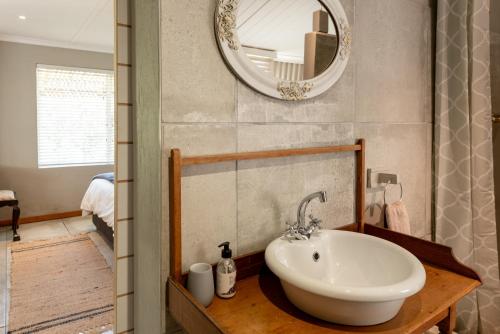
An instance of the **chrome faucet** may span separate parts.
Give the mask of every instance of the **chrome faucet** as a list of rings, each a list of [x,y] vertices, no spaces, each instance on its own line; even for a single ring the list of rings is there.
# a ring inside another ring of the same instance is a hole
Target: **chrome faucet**
[[[320,191],[309,195],[304,198],[300,203],[297,212],[297,222],[294,224],[287,224],[289,228],[285,231],[284,236],[289,239],[306,240],[310,238],[311,234],[320,229],[322,221],[310,215],[308,216],[311,220],[306,227],[305,215],[308,204],[314,199],[317,198],[323,203],[327,201],[326,191]]]
[[[306,228],[305,217],[305,213],[308,205],[313,199],[318,198],[322,204],[327,201],[327,198],[326,191],[320,191],[309,195],[304,198],[300,203],[297,212],[297,219],[298,227],[301,228]]]

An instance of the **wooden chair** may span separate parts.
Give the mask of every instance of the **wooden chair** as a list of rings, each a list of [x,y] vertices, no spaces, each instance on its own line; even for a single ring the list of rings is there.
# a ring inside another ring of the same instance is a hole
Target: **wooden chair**
[[[12,219],[13,241],[19,241],[20,237],[17,232],[19,225],[20,209],[18,205],[18,201],[15,197],[15,192],[8,190],[0,190],[0,207],[8,206],[13,208]]]

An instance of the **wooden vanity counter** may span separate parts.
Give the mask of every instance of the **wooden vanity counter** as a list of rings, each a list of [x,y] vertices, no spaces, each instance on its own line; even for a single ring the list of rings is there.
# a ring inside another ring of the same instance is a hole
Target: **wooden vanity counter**
[[[397,316],[390,321],[376,326],[359,327],[338,325],[319,320],[302,312],[289,302],[282,289],[279,279],[267,269],[263,269],[260,274],[238,281],[237,294],[231,299],[226,300],[216,297],[211,305],[207,308],[207,312],[218,324],[225,333],[245,334],[254,333],[294,333],[298,334],[323,333],[392,333],[396,334],[409,333],[421,333],[447,317],[451,306],[469,292],[479,285],[478,281],[428,264],[424,264],[427,276],[425,287],[417,294],[407,299]]]
[[[176,149],[171,150],[170,169],[170,276],[167,283],[167,298],[170,314],[188,333],[199,334],[245,334],[250,333],[295,334],[334,333],[420,334],[438,324],[441,333],[452,333],[456,320],[456,303],[482,283],[476,272],[462,264],[454,258],[451,248],[413,237],[366,224],[364,219],[365,201],[365,141],[361,139],[354,145],[321,147],[271,151],[236,153],[205,156],[182,157],[180,150]],[[235,259],[238,270],[237,280],[237,294],[231,299],[220,299],[216,297],[210,306],[206,308],[199,304],[185,288],[186,274],[182,275],[181,218],[181,189],[182,169],[187,166],[243,160],[268,159],[306,155],[331,154],[331,153],[354,152],[356,159],[356,223],[340,228],[344,230],[372,235],[395,243],[411,252],[423,263],[426,271],[426,284],[419,293],[407,299],[397,316],[388,322],[378,325],[361,327],[337,325],[317,319],[304,313],[290,303],[285,295],[278,278],[268,270],[265,264],[263,252],[249,254]]]
[[[237,294],[231,299],[215,298],[210,306],[206,308],[197,303],[185,288],[186,274],[177,283],[173,278],[169,279],[169,290],[170,310],[175,319],[180,322],[189,333],[226,333],[230,334],[297,333],[309,334],[314,333],[359,333],[400,334],[409,333],[420,334],[436,325],[440,327],[441,333],[451,333],[455,325],[456,310],[455,306],[457,302],[481,284],[475,273],[448,256],[453,256],[447,247],[410,237],[405,236],[404,239],[410,238],[424,252],[429,255],[432,262],[438,261],[443,262],[441,266],[429,263],[421,258],[426,272],[426,282],[424,288],[417,294],[407,299],[396,317],[385,323],[373,326],[347,326],[334,324],[314,318],[295,307],[287,298],[277,277],[266,267],[263,252],[237,258],[236,262],[238,269]],[[429,254],[425,249],[430,246],[436,248],[437,252]],[[379,229],[367,228],[375,234]],[[400,236],[393,232],[387,231],[391,235]]]
[[[415,295],[407,298],[402,308],[396,317],[385,323],[373,326],[347,326],[334,324],[314,318],[295,307],[287,298],[277,277],[265,266],[264,251],[243,256],[235,259],[238,270],[237,293],[232,299],[215,298],[210,306],[206,308],[197,303],[185,288],[187,274],[182,275],[179,280],[169,279],[169,296],[171,313],[185,328],[188,333],[227,333],[231,334],[270,333],[274,334],[283,333],[333,333],[356,333],[403,334],[408,333],[421,334],[435,325],[439,326],[441,333],[452,333],[455,323],[457,302],[481,284],[480,278],[474,271],[458,262],[453,256],[451,249],[448,247],[366,224],[365,233],[391,241],[412,252],[422,261],[426,272],[426,282],[423,289]],[[353,231],[357,226],[350,225],[340,229]]]

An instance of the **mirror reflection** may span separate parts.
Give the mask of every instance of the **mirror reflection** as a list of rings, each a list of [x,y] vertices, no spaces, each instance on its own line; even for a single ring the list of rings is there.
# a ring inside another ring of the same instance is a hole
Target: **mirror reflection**
[[[336,26],[331,16],[321,2],[314,0],[240,0],[237,15],[237,29],[240,42],[245,53],[248,57],[260,70],[278,80],[287,81],[298,81],[311,79],[321,74],[332,64],[338,49],[338,42]]]

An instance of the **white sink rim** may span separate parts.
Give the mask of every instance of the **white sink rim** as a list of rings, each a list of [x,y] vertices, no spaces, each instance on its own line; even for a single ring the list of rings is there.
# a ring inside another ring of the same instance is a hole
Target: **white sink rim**
[[[323,230],[319,233],[327,233],[344,234],[351,237],[358,238],[365,238],[378,243],[402,255],[409,263],[411,272],[406,278],[393,284],[368,287],[341,285],[335,286],[308,276],[300,272],[292,271],[281,263],[273,253],[280,247],[293,247],[293,243],[303,243],[312,242],[309,240],[293,240],[291,243],[287,240],[280,238],[276,239],[269,244],[265,252],[265,258],[267,265],[273,273],[281,279],[304,290],[318,295],[342,300],[364,302],[382,302],[403,299],[415,294],[423,288],[426,278],[425,270],[421,262],[411,253],[405,249],[393,243],[383,239],[361,233],[337,230]]]

